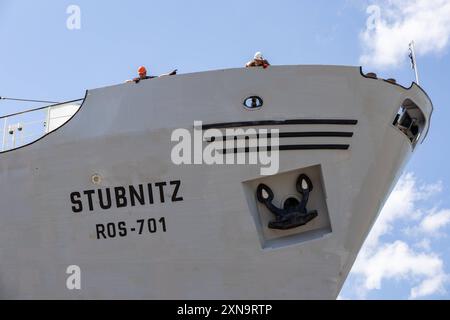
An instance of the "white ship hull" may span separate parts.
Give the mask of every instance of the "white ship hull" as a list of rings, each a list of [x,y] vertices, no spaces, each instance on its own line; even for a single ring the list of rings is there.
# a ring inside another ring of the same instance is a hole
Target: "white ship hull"
[[[411,99],[422,111],[425,118],[419,144],[428,129],[432,105],[425,93],[416,84],[409,90],[387,82],[363,77],[359,68],[324,66],[283,66],[264,69],[239,69],[173,76],[88,91],[82,106],[70,121],[36,142],[0,155],[0,297],[6,299],[80,299],[120,299],[137,298],[160,299],[330,299],[336,298],[364,240],[414,148],[407,136],[392,124],[395,116],[404,99]],[[280,139],[280,145],[348,145],[342,149],[281,150],[279,173],[273,176],[261,176],[260,165],[174,165],[170,157],[172,148],[171,135],[176,128],[186,128],[192,132],[194,122],[199,120],[213,127],[223,127],[222,123],[270,121],[257,128],[278,128],[282,132],[352,132],[352,137],[292,137]],[[256,196],[256,189],[261,182],[270,187],[275,195],[274,203],[281,208],[283,199],[297,193],[295,183],[300,174],[307,174],[314,186],[307,207],[318,211],[318,216],[305,225],[288,230],[270,230],[267,223],[275,218]],[[67,266],[78,265],[81,271],[81,290],[67,289]],[[248,111],[242,105],[243,100],[250,96],[260,96],[265,103],[260,110]],[[130,196],[130,186],[144,195],[143,204]],[[111,192],[111,205],[100,206],[99,192],[104,196]],[[300,120],[325,120],[302,124]],[[93,184],[93,176],[101,179]],[[125,190],[125,201],[120,195]]]

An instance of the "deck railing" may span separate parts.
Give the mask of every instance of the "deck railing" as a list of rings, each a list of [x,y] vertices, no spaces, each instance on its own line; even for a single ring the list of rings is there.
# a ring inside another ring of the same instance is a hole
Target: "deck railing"
[[[79,99],[51,105],[23,111],[3,116],[0,117],[0,128],[2,128],[2,135],[1,152],[21,147],[34,141],[65,123],[80,107],[83,99]]]

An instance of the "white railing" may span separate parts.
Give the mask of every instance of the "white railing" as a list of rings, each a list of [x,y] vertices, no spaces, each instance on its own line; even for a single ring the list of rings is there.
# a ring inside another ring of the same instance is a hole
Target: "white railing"
[[[83,99],[76,100],[52,105],[24,111],[0,117],[0,128],[2,128],[2,138],[1,151],[6,151],[24,146],[37,140],[45,134],[54,130],[69,120],[71,117],[79,108]]]

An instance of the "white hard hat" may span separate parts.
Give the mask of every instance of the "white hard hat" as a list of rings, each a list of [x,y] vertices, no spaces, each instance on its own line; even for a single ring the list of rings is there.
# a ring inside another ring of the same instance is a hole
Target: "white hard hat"
[[[254,59],[261,60],[263,59],[262,53],[260,52],[256,52],[254,56]]]

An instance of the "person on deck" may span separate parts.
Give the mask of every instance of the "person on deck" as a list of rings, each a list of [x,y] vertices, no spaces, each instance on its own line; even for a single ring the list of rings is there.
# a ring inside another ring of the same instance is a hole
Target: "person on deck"
[[[138,69],[138,73],[139,77],[129,80],[126,81],[127,83],[132,82],[138,83],[139,82],[142,80],[157,78],[157,76],[148,76],[147,74],[147,70],[144,66],[140,66]],[[177,70],[172,71],[172,72],[160,75],[160,76],[175,75],[176,75],[177,71]]]
[[[257,52],[254,57],[254,59],[246,64],[246,67],[261,67],[261,65],[264,69],[271,65],[270,64],[266,59],[264,59],[261,52]]]

